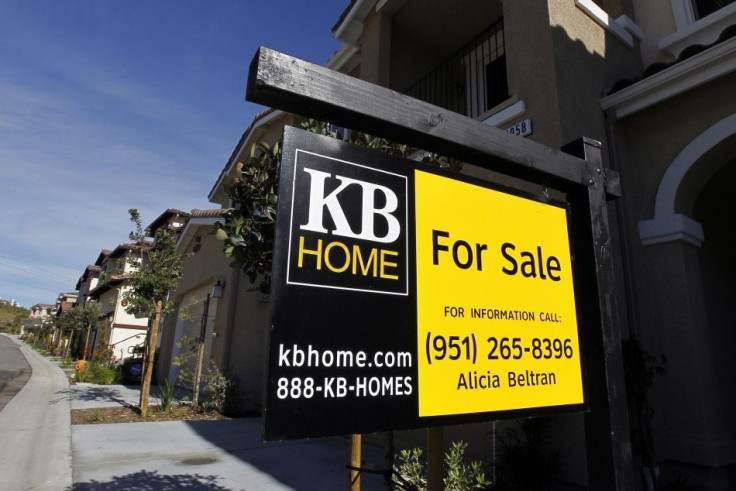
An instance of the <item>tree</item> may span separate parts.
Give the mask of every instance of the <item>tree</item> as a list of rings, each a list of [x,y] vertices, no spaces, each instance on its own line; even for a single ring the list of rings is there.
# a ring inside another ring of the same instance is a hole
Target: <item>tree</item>
[[[135,269],[129,275],[126,281],[127,288],[122,295],[122,300],[127,301],[126,312],[141,317],[149,317],[149,322],[145,345],[143,370],[139,408],[144,417],[147,413],[154,358],[161,315],[169,310],[168,294],[177,287],[183,269],[182,256],[178,253],[174,234],[169,230],[162,229],[157,231],[153,244],[146,240],[151,231],[142,227],[140,215],[137,209],[129,209],[130,220],[134,223],[136,230],[130,233],[130,240],[137,244],[139,255],[130,254],[127,262]]]
[[[90,332],[98,327],[100,322],[101,312],[99,304],[91,301],[82,306],[76,306],[63,316],[55,318],[53,322],[55,327],[63,332],[68,330],[70,333],[69,341],[66,348],[64,357],[68,356],[69,350],[73,342],[75,332],[81,332],[86,330],[86,335],[83,352],[83,359],[86,359]]]

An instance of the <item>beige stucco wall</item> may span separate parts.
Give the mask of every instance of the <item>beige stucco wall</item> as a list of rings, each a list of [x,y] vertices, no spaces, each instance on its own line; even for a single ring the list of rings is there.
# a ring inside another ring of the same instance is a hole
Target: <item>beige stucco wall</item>
[[[166,315],[160,335],[159,370],[158,375],[160,380],[167,378],[171,372],[170,368],[178,351],[176,344],[181,339],[177,339],[177,325],[184,323],[182,332],[189,334],[193,330],[199,335],[199,330],[191,326],[199,326],[205,297],[219,279],[225,282],[222,298],[212,301],[209,311],[206,337],[207,359],[212,357],[216,363],[221,364],[224,350],[224,333],[226,329],[227,311],[233,286],[228,284],[227,278],[230,273],[229,260],[222,251],[222,243],[209,233],[213,230],[211,226],[196,227],[191,243],[182,251],[185,255],[183,262],[183,274],[175,292],[170,296],[173,307],[170,313]],[[192,251],[197,243],[200,247],[197,252]]]
[[[731,379],[722,375],[736,372],[732,357],[723,353],[722,344],[731,337],[710,319],[704,285],[715,288],[714,278],[705,277],[701,268],[701,249],[680,241],[643,247],[639,238],[638,221],[652,219],[656,194],[663,175],[676,156],[700,134],[725,117],[736,113],[736,102],[731,95],[736,82],[736,74],[731,74],[618,121],[615,125],[624,196],[623,201],[628,218],[628,247],[632,260],[631,274],[637,306],[636,330],[645,350],[653,354],[667,356],[666,375],[655,380],[653,405],[655,409],[655,437],[660,458],[708,467],[716,467],[736,463],[736,424]],[[690,172],[678,197],[676,211],[692,217],[692,207],[701,188],[687,186],[688,179],[698,173]],[[701,479],[712,489],[722,489],[725,470],[720,467]]]

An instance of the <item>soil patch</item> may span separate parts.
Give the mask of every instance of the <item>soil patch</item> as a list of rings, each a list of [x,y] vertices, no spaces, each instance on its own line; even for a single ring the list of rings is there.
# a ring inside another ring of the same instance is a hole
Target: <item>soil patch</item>
[[[109,407],[86,409],[77,409],[71,410],[71,425],[94,424],[130,423],[143,422],[170,421],[188,421],[207,420],[228,419],[216,410],[205,411],[200,409],[194,409],[191,405],[181,404],[172,406],[168,411],[162,411],[159,406],[149,406],[147,417],[142,417],[137,407],[131,406]]]

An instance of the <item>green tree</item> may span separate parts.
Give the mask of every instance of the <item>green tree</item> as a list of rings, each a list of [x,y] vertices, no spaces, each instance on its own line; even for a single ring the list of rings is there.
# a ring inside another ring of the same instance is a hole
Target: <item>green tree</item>
[[[86,354],[88,350],[88,345],[90,333],[99,327],[101,314],[100,305],[96,302],[90,301],[81,306],[76,306],[63,316],[57,317],[53,320],[54,327],[61,330],[62,334],[65,332],[69,332],[69,338],[64,357],[67,357],[74,338],[75,333],[82,332],[86,334],[82,358],[86,360]]]
[[[174,234],[169,230],[161,229],[157,231],[154,242],[150,243],[147,239],[150,235],[150,231],[142,227],[140,215],[137,209],[129,209],[129,216],[136,229],[130,233],[130,240],[137,244],[139,254],[128,256],[128,262],[134,269],[126,280],[127,288],[124,292],[122,298],[127,301],[126,312],[141,317],[149,317],[145,348],[139,408],[143,417],[147,414],[150,389],[156,345],[161,315],[169,310],[168,296],[177,286],[183,270],[182,255],[178,253]]]

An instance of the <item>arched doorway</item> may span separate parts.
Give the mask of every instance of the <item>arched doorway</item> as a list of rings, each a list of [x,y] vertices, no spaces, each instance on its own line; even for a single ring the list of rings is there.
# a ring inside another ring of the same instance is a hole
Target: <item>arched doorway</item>
[[[693,205],[693,218],[702,225],[705,239],[699,251],[700,264],[706,307],[708,314],[707,322],[712,334],[714,363],[717,368],[716,373],[726,426],[729,432],[736,436],[736,393],[733,389],[733,381],[736,377],[736,358],[734,354],[736,347],[736,158],[733,157],[728,163],[712,175],[702,188]]]

